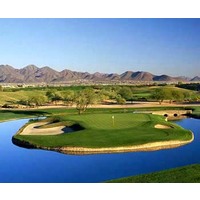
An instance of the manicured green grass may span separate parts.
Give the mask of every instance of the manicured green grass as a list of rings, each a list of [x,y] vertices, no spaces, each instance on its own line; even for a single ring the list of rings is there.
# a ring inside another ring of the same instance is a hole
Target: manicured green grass
[[[141,175],[133,176],[107,181],[109,183],[200,183],[200,164],[193,164],[195,165],[190,165],[182,167],[175,168],[158,172]]]
[[[50,136],[35,136],[19,135],[15,135],[15,138],[22,140],[24,140],[36,145],[50,147],[74,146],[91,147],[111,147],[126,146],[142,144],[159,141],[180,140],[189,140],[192,136],[190,132],[175,124],[165,121],[163,117],[155,115],[147,114],[120,113],[119,113],[109,113],[105,114],[89,114],[77,115],[73,114],[63,115],[62,118],[63,121],[71,121],[82,126],[84,130],[79,131],[67,134],[58,135]],[[157,124],[167,125],[173,127],[170,129],[157,129],[153,127]],[[113,121],[112,116],[114,116],[114,126]]]

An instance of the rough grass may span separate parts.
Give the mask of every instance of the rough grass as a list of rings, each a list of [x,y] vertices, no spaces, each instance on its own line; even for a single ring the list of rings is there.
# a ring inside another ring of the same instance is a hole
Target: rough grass
[[[195,165],[190,165],[162,171],[146,174],[134,176],[126,177],[118,179],[107,181],[109,183],[200,183],[200,164],[193,164]]]
[[[21,91],[17,91],[13,92],[14,91],[6,92],[0,92],[0,105],[2,105],[6,103],[12,103],[10,104],[15,103],[23,99],[29,99],[27,98],[31,97],[41,94],[45,95],[46,92],[44,91],[38,90],[34,90],[30,91],[20,90]]]
[[[35,136],[15,135],[15,138],[29,142],[40,146],[53,147],[70,146],[95,147],[111,147],[126,146],[142,144],[159,141],[180,140],[189,140],[192,136],[190,132],[175,124],[168,122],[164,121],[164,117],[148,114],[119,113],[115,113],[114,116],[114,126],[112,119],[113,114],[95,114],[73,115],[67,115],[62,117],[62,121],[72,121],[76,124],[80,124],[85,129],[83,130],[68,134],[57,135],[53,136]],[[159,124],[167,125],[173,127],[173,128],[165,130],[157,129],[154,128],[155,124]]]

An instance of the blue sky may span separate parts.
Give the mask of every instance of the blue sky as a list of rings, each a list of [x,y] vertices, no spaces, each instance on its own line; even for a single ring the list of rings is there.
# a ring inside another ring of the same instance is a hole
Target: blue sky
[[[66,68],[72,70],[80,71],[112,73],[111,72],[121,73],[128,70],[133,71],[148,71],[154,74],[166,74],[176,76],[181,76],[183,75],[192,77],[200,74],[200,19],[0,19],[0,64],[8,64],[20,68],[33,63],[39,67],[48,66],[60,71]]]

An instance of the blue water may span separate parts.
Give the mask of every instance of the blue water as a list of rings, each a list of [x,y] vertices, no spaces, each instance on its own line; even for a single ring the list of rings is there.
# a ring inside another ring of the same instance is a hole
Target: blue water
[[[29,182],[33,183],[38,182],[46,183],[51,182],[55,183],[60,182],[68,183],[79,182],[102,182],[106,180],[127,176],[157,171],[170,168],[196,163],[200,163],[200,121],[196,119],[185,119],[177,123],[185,128],[193,131],[195,139],[192,143],[178,148],[173,149],[148,152],[138,152],[128,153],[108,154],[86,155],[81,156],[73,155],[67,155],[51,151],[38,150],[22,148],[14,145],[11,140],[13,135],[17,132],[18,129],[28,121],[23,119],[9,122],[0,123],[0,182],[6,183],[4,182],[16,183],[22,182],[26,183]]]

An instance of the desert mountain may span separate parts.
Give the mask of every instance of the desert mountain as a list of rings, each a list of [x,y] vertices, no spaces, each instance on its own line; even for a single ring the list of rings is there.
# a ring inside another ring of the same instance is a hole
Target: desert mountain
[[[190,80],[192,81],[200,81],[200,77],[199,76],[195,76],[195,77]]]
[[[47,66],[40,68],[34,65],[29,65],[21,69],[15,69],[14,67],[7,65],[0,65],[0,82],[5,83],[39,83],[44,82],[48,83],[57,82],[62,82],[82,80],[86,80],[95,82],[96,81],[185,81],[189,80],[183,77],[173,77],[166,75],[154,75],[148,72],[139,71],[135,72],[131,71],[127,71],[121,74],[111,73],[110,74],[102,73],[97,72],[93,74],[86,72],[79,72],[73,71],[66,69],[60,72],[57,71]],[[190,80],[192,81],[200,81],[200,77],[196,77],[192,79]]]
[[[155,81],[174,81],[177,79],[172,77],[171,77],[167,75],[162,75],[160,76],[156,76],[152,79]]]

